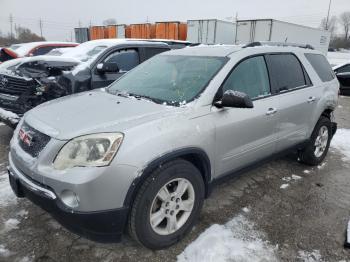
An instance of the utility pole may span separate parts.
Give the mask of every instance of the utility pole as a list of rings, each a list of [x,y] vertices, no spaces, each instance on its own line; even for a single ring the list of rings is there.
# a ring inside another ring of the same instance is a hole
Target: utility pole
[[[324,29],[328,30],[329,17],[330,13],[331,4],[332,0],[329,0],[329,4],[327,17],[326,22],[326,28]]]
[[[40,17],[39,24],[41,37],[43,37],[43,31],[42,33],[43,24],[41,19]]]
[[[9,18],[10,24],[10,38],[12,41],[13,37],[13,17],[11,13]]]

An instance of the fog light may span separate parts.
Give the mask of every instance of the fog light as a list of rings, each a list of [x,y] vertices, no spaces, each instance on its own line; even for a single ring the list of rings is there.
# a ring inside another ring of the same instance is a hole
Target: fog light
[[[68,190],[64,190],[63,192],[62,190],[61,196],[60,194],[62,202],[67,206],[71,208],[75,208],[79,206],[79,199],[76,194],[72,191]]]

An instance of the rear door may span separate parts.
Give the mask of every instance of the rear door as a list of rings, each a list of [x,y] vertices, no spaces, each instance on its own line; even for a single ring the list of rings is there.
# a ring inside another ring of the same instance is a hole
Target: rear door
[[[137,66],[140,62],[139,50],[136,48],[127,48],[123,49],[119,49],[114,51],[110,53],[99,61],[94,67],[92,71],[92,88],[97,88],[106,87],[120,77],[125,73]],[[105,62],[118,64],[119,72],[105,72],[101,73],[97,71],[97,65],[101,63],[105,63]]]
[[[277,126],[276,133],[278,141],[277,140],[276,150],[279,151],[286,149],[303,141],[307,138],[307,134],[309,129],[309,124],[315,110],[315,106],[321,95],[321,91],[317,87],[313,86],[308,75],[296,55],[291,53],[278,53],[276,54],[270,54],[266,56],[272,85],[272,92],[275,96],[278,102],[277,107]]]
[[[275,97],[271,95],[269,79],[268,73],[264,56],[260,55],[259,56],[251,57],[240,62],[229,75],[219,91],[218,96],[228,90],[240,91],[248,94],[253,101],[254,108],[226,108],[220,109],[212,107],[213,118],[216,126],[216,143],[217,167],[217,173],[220,175],[239,169],[250,164],[258,161],[274,153],[275,149],[275,137],[276,115],[275,116],[276,102]]]

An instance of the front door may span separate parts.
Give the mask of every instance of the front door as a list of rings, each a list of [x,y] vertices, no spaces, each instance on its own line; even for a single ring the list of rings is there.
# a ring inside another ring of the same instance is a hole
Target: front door
[[[118,66],[119,70],[118,72],[98,72],[97,65],[93,68],[92,73],[92,88],[99,88],[108,86],[125,73],[132,69],[140,63],[140,59],[139,55],[138,50],[134,49],[124,49],[122,50],[117,50],[113,52],[106,57],[101,60],[98,64],[102,64],[106,62],[109,63],[114,63]]]
[[[276,103],[276,99],[271,95],[269,79],[268,73],[264,56],[257,56],[241,61],[230,74],[219,91],[222,95],[226,90],[233,90],[243,92],[249,95],[253,102],[254,108],[227,108],[219,109],[213,106],[212,112],[216,127],[216,153],[217,157],[216,172],[219,176],[238,169],[260,160],[274,153],[275,149]]]

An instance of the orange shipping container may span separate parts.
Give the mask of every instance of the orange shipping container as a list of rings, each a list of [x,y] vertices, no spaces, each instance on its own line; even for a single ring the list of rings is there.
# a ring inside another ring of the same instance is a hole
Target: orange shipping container
[[[131,38],[148,39],[152,38],[152,25],[148,23],[144,24],[134,24],[130,25],[130,36]]]
[[[117,26],[115,25],[107,25],[109,26],[105,26],[104,31],[104,38],[117,38]]]
[[[91,27],[90,28],[90,40],[103,39],[105,36],[105,31],[103,26],[93,26]]]
[[[125,27],[125,38],[131,38],[131,26],[129,25]]]
[[[155,38],[162,39],[185,40],[186,40],[187,34],[187,24],[178,22],[158,22],[157,21],[156,26]]]

